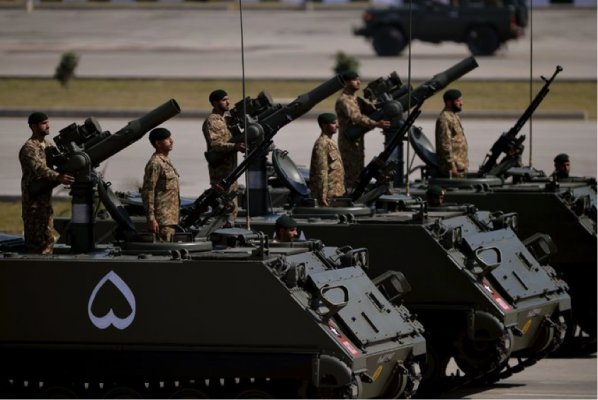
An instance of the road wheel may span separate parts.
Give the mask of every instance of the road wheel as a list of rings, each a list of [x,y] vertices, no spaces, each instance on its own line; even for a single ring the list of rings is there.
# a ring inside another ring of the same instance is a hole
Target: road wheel
[[[492,55],[497,51],[501,44],[499,36],[494,28],[487,26],[478,26],[473,28],[468,32],[466,42],[472,54],[476,56],[485,56]]]
[[[387,26],[378,29],[373,36],[373,46],[377,55],[386,57],[391,56],[396,56],[400,54],[406,46],[406,42],[404,37],[400,30],[394,27]]]

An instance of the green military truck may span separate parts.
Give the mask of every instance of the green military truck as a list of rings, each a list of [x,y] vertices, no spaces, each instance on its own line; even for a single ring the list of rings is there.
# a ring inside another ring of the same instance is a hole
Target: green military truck
[[[354,34],[371,38],[375,52],[380,56],[399,56],[409,42],[409,37],[426,42],[437,43],[444,41],[453,41],[459,43],[466,43],[472,54],[478,56],[493,55],[506,41],[522,37],[528,18],[525,0],[444,0],[451,3],[445,3],[438,0],[414,0],[410,12],[409,5],[380,9],[370,8],[363,15],[364,27],[355,29]],[[411,33],[409,30],[411,19]]]

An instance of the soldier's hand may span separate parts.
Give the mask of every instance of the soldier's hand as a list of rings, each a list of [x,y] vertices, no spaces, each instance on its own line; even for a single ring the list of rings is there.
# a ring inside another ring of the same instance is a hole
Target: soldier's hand
[[[148,231],[151,232],[156,233],[156,235],[159,231],[159,226],[156,220],[154,219],[153,219],[148,222]]]
[[[390,128],[391,124],[390,121],[384,120],[380,120],[382,121],[378,121],[377,120],[376,127],[384,129],[386,129]]]
[[[326,199],[321,199],[320,202],[323,206],[329,206],[329,204]]]
[[[246,151],[245,143],[239,142],[240,143],[236,143],[234,148],[237,152],[238,151],[242,153],[245,153]]]
[[[75,182],[75,178],[71,175],[67,174],[59,174],[58,176],[58,180],[61,184],[65,184],[66,185],[71,184]]]
[[[456,166],[453,166],[451,170],[453,175],[457,175],[458,174],[458,170]]]

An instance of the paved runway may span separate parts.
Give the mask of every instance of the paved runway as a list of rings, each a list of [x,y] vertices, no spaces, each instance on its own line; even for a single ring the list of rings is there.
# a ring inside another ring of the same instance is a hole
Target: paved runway
[[[172,77],[241,78],[240,28],[238,11],[196,10],[122,10],[37,10],[28,16],[21,10],[0,10],[0,76],[52,76],[63,52],[76,50],[82,57],[76,74],[81,77]],[[331,76],[336,53],[341,50],[358,58],[362,75],[368,79],[387,75],[395,69],[406,82],[408,71],[407,57],[380,58],[375,55],[370,44],[364,38],[352,35],[353,27],[361,25],[361,10],[279,11],[246,10],[244,16],[246,74],[247,78],[303,78],[326,79]],[[464,79],[527,79],[530,75],[530,37],[533,37],[533,75],[535,79],[553,72],[557,63],[566,68],[558,79],[597,79],[596,9],[536,9],[533,13],[533,35],[529,28],[524,39],[511,42],[494,57],[478,57],[479,67]],[[437,45],[414,41],[412,48],[412,78],[418,80],[428,79],[439,71],[438,65],[451,65],[470,55],[465,45],[447,42]]]

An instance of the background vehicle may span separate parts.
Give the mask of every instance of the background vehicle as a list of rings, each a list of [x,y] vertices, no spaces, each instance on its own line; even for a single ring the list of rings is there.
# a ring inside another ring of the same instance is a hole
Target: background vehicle
[[[413,2],[411,17],[408,5],[383,9],[370,8],[363,15],[364,26],[355,30],[354,34],[371,39],[376,54],[380,56],[399,56],[408,43],[409,37],[426,42],[437,43],[448,41],[467,44],[472,54],[481,56],[492,55],[508,40],[517,39],[523,36],[524,29],[527,25],[527,12],[526,3],[522,0],[452,0],[450,4],[432,0],[417,0]]]

